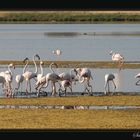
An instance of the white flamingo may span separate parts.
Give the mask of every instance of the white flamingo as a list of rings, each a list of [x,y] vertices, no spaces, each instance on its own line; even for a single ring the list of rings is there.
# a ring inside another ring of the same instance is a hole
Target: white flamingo
[[[6,85],[6,81],[4,77],[2,76],[0,76],[0,84],[2,84],[3,91],[6,87],[5,88]],[[5,92],[5,94],[6,94],[6,93]]]
[[[35,67],[35,72],[25,71],[27,72],[23,73],[24,79],[26,82],[26,96],[28,92],[28,85],[29,83],[30,94],[31,92],[31,85],[30,80],[32,79],[36,79],[34,78],[38,76],[37,75],[38,69],[35,61],[35,57],[39,58],[37,59],[40,60],[40,58],[38,54],[36,54],[33,56],[33,60]]]
[[[72,71],[74,71],[74,69],[72,69],[71,68],[70,73],[66,73],[64,72],[60,74],[59,75],[59,76],[61,79],[59,91],[63,91],[62,92],[64,91],[65,97],[66,95],[67,88],[69,88],[72,94],[72,83],[74,82],[75,85],[77,80],[78,82],[78,79],[76,75],[72,74]],[[63,87],[64,90],[62,90]]]
[[[139,73],[135,75],[135,78],[140,78],[140,73]],[[140,79],[135,83],[138,87],[140,84],[138,84],[140,81]]]
[[[86,91],[86,89],[91,96],[92,94],[92,85],[90,85],[90,79],[94,80],[93,79],[93,77],[92,77],[90,69],[86,68],[78,68],[74,69],[74,70],[76,74],[79,78],[79,82],[82,83],[86,82],[85,89],[85,93]],[[91,90],[91,91],[87,88],[89,87]]]
[[[16,69],[15,68],[15,65],[12,63],[11,62],[8,66],[8,70],[4,71],[5,72],[0,72],[0,76],[3,76],[4,78],[5,74],[6,72],[8,75],[8,73],[12,75],[11,67],[12,68]]]
[[[22,84],[24,80],[24,76],[23,75],[25,72],[29,62],[29,58],[26,57],[23,61],[25,63],[26,63],[23,69],[23,73],[21,74],[16,75],[16,78],[15,79],[17,84],[17,88],[14,89],[18,91],[21,86],[21,91],[19,92],[22,92]]]
[[[43,73],[44,74],[42,65],[44,64],[43,61],[40,60],[40,67],[41,73],[37,74],[37,81],[38,81],[43,77]]]
[[[69,80],[63,80],[62,82],[61,80],[60,88],[59,89],[59,93],[60,91],[64,92],[64,93],[66,97],[67,88],[69,88],[72,94],[72,82]],[[60,94],[59,95],[60,97]]]
[[[0,72],[0,76],[2,76],[5,80],[4,88],[5,86],[7,96],[11,95],[10,96],[13,94],[12,93],[12,85],[11,85],[13,78],[13,74],[11,70],[11,68],[14,68],[15,70],[15,65],[12,63],[8,65],[8,70],[4,71],[5,72]]]
[[[74,71],[74,69],[71,69],[69,73],[68,72],[64,72],[60,74],[59,73],[59,77],[63,80],[77,81],[76,77],[77,79],[77,76],[73,74],[72,75],[72,71]]]
[[[114,51],[110,51],[110,55],[112,55],[112,61],[117,62],[118,62],[118,65],[120,71],[124,63],[124,58],[121,54],[113,52]]]
[[[7,97],[10,96],[12,96],[12,84],[13,76],[9,73],[6,72],[5,74],[6,86],[7,93]]]
[[[112,82],[114,86],[114,91],[116,88],[116,86],[114,81],[115,77],[114,74],[106,74],[105,77],[105,86],[104,84],[105,92],[105,96],[107,94],[107,90],[106,89],[108,84],[108,94],[110,92],[109,83],[109,81],[113,81]]]
[[[37,95],[38,97],[41,89],[42,88],[47,88],[49,84],[50,80],[52,84],[52,95],[55,95],[56,93],[56,88],[55,83],[59,81],[61,78],[56,74],[52,68],[53,65],[57,67],[56,68],[58,67],[56,63],[51,63],[50,66],[51,73],[49,73],[44,76],[38,81],[36,83],[36,90],[38,90]]]
[[[58,49],[54,50],[53,49],[52,53],[58,55],[56,56],[60,56],[62,53],[62,51]]]
[[[45,77],[43,78],[44,74],[42,65],[44,64],[43,61],[40,60],[40,67],[41,73],[37,74],[37,80],[35,85],[36,85],[35,89],[38,90],[38,86],[40,83],[42,79],[42,83],[43,85],[43,80],[45,81],[46,80]]]

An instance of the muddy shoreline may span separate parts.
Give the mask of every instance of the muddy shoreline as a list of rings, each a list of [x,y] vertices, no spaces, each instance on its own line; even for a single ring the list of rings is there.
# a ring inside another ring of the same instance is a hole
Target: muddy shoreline
[[[50,61],[42,60],[44,63],[43,67],[49,67],[49,65],[53,62],[55,62],[58,66],[60,68],[66,68],[81,67],[97,68],[118,68],[118,65],[115,63],[111,61]],[[11,60],[0,60],[0,65],[1,65],[0,67],[7,65],[11,63],[13,63],[13,64],[17,66],[15,67],[24,67],[22,66],[26,64],[23,63],[23,61]],[[129,68],[134,69],[139,69],[140,67],[140,61],[125,61],[123,67],[125,69]],[[29,65],[30,67],[34,66],[33,61],[29,61]],[[39,65],[39,61],[37,61],[38,66]]]

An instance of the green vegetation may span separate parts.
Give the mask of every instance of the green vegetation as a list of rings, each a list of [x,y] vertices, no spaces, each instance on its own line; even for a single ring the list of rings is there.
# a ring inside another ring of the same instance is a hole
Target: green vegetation
[[[48,129],[63,129],[61,128],[68,129],[80,129],[84,128],[93,129],[111,129],[115,128],[130,129],[139,129],[140,127],[140,123],[139,119],[140,117],[140,113],[139,109],[131,110],[80,110],[76,110],[68,109],[64,110],[60,109],[0,109],[0,128],[2,129],[6,128],[18,129],[22,128],[22,129],[26,128],[35,129],[43,128]]]
[[[130,12],[128,13],[118,12],[112,13],[114,12],[109,12],[107,13],[103,11],[104,12],[69,12],[65,12],[61,11],[61,12],[56,11],[52,12],[26,12],[22,11],[24,12],[5,12],[0,13],[0,23],[79,23],[83,22],[88,23],[105,22],[140,22],[140,13],[136,13],[132,11],[132,13]]]
[[[48,67],[52,62],[55,62],[57,64],[59,68],[74,68],[81,67],[96,68],[118,68],[118,64],[111,61],[43,61],[44,63],[44,67]],[[7,60],[0,60],[0,65],[7,65],[11,63],[12,63],[18,67],[21,67],[19,66],[24,67],[22,66],[26,64],[23,63],[23,61]],[[136,69],[138,68],[139,70],[140,66],[140,62],[128,62],[126,61],[123,66],[124,69],[130,68],[132,69]],[[33,61],[30,61],[29,64],[30,66],[34,66],[34,65]],[[39,65],[39,61],[37,61],[38,66]]]
[[[86,128],[91,129],[95,128],[104,129],[109,129],[120,128],[125,129],[136,128],[140,128],[140,120],[139,122],[140,114],[140,110],[138,109],[115,110],[96,110],[68,109],[30,109],[32,108],[26,109],[20,109],[16,108],[16,109],[11,108],[9,109],[0,109],[0,129],[7,128],[17,129],[24,128],[35,128],[33,129],[43,128],[56,129],[56,128],[60,129],[64,128],[65,129],[79,129]],[[112,95],[114,96],[104,96],[98,97],[94,96],[86,97],[88,96],[80,97],[58,97],[28,98],[0,98],[0,104],[3,105],[58,105],[140,105],[140,97],[139,95],[135,96],[124,95],[120,96]]]
[[[138,95],[114,95],[112,96],[86,96],[68,97],[52,97],[28,98],[0,98],[0,105],[33,105],[140,105],[140,96]]]
[[[25,128],[32,129],[32,128],[36,129],[41,128],[54,129],[58,128],[59,129],[65,128],[63,129],[81,129],[85,128],[92,129],[111,129],[118,128],[127,129],[140,128],[140,123],[139,119],[140,117],[140,113],[139,109],[117,110],[84,110],[76,109],[78,110],[68,109],[33,109],[15,109],[9,108],[11,109],[0,109],[0,128],[2,129],[6,128],[18,129]],[[95,96],[70,97],[56,97],[24,98],[0,98],[0,105],[140,105],[140,96],[138,95],[133,96],[125,95],[115,95],[111,96],[103,96],[99,97]]]

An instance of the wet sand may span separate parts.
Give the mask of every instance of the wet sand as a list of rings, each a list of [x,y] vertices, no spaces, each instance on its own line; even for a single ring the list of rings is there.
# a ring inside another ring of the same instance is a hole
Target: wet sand
[[[51,97],[53,96],[47,97],[32,97],[16,98],[4,98],[6,97],[0,98],[0,105],[34,105],[138,105],[139,107],[140,103],[140,93],[139,95],[131,94],[133,95],[129,95],[125,94],[127,95],[117,95],[99,96],[76,96],[58,97]]]

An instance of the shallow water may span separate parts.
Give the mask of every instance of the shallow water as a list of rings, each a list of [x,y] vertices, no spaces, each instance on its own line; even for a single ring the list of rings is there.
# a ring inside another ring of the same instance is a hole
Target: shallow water
[[[136,106],[124,105],[115,105],[117,106],[113,105],[81,105],[77,106],[79,105],[74,106],[66,105],[0,105],[0,108],[20,108],[24,109],[22,108],[27,109],[41,109],[39,108],[44,109],[82,109],[97,110],[105,110],[103,109],[107,110],[105,109],[118,110],[133,109],[140,109],[140,106]]]
[[[140,32],[140,24],[0,24],[0,51],[0,60],[22,60],[26,57],[29,57],[32,61],[32,56],[36,53],[38,53],[42,60],[88,60],[92,61],[97,60],[105,61],[107,60],[111,60],[111,56],[109,54],[110,50],[119,52],[124,55],[126,61],[140,61],[139,51],[140,53],[140,35],[132,35],[136,32]],[[71,36],[66,35],[60,36],[61,35],[49,36],[46,34],[49,32],[66,32],[89,33],[100,33],[104,32],[109,35],[88,35],[84,34],[80,35],[69,35]],[[62,55],[56,56],[51,52],[58,48],[62,50]],[[128,35],[110,35],[114,32],[125,33],[131,33]]]
[[[140,49],[140,35],[132,33],[140,33],[140,24],[0,24],[0,60],[22,60],[26,57],[29,57],[31,61],[33,56],[36,52],[39,54],[42,60],[52,60],[50,61],[59,60],[73,60],[96,61],[94,60],[102,61],[106,61],[111,60],[111,56],[109,54],[110,50],[119,52],[124,55],[126,61],[140,61],[140,54],[139,56]],[[140,86],[136,86],[135,83],[138,79],[134,78],[135,75],[140,72],[139,69],[125,69],[120,72],[116,69],[91,69],[94,80],[90,82],[93,86],[93,92],[104,92],[104,75],[107,73],[114,73],[116,77],[115,82],[117,86],[116,92],[140,92]],[[84,92],[84,85],[78,83],[75,85],[73,85],[73,92]],[[63,32],[70,33],[74,32],[80,35],[59,35],[51,36],[46,33],[53,33],[56,32],[60,33]],[[15,79],[15,75],[22,73],[22,68],[16,68],[14,72],[13,82],[12,84],[14,89],[16,86]],[[53,49],[54,50],[58,48],[62,50],[62,55],[57,56],[52,53]],[[65,71],[69,71],[69,68],[63,69],[59,68],[58,73]],[[32,86],[33,92],[35,92],[34,87],[35,81],[32,81]],[[0,71],[6,70],[6,68],[3,68],[3,65],[0,66]],[[50,72],[49,68],[45,68],[44,73]],[[50,86],[46,89],[47,93],[51,91]],[[23,91],[25,91],[25,83],[23,83]],[[112,35],[117,32],[121,33],[118,35]],[[2,88],[0,88],[0,92],[2,96]],[[111,92],[113,89],[112,84],[111,86]],[[34,71],[34,68],[29,68],[33,71]],[[100,34],[101,35],[92,34],[94,33]],[[124,33],[130,33],[128,35]],[[100,33],[107,33],[103,34]]]
[[[113,73],[115,76],[114,82],[115,82],[117,88],[116,88],[115,92],[140,92],[140,86],[136,86],[135,84],[138,79],[133,77],[140,72],[140,70],[138,69],[124,69],[119,72],[119,70],[117,69],[101,69],[97,68],[95,69],[90,69],[93,77],[93,81],[92,79],[90,82],[93,87],[93,92],[98,93],[106,91],[104,89],[105,80],[104,79],[105,74],[109,73]],[[13,72],[13,79],[12,86],[14,90],[15,88],[16,87],[17,87],[16,83],[15,78],[17,74],[21,74],[22,72],[22,67],[18,67],[14,70],[12,70]],[[73,83],[73,92],[81,92],[81,94],[84,90],[84,84],[80,84],[78,81],[75,86]],[[71,70],[68,68],[58,68],[55,72],[59,74],[63,72],[68,72]],[[35,89],[35,81],[33,78],[31,81],[32,88],[32,92],[36,92]],[[51,84],[49,84],[48,88],[44,89],[45,92],[50,92],[51,90]],[[50,72],[50,69],[48,68],[44,68],[44,75]],[[112,93],[114,90],[113,84],[110,81],[110,89]],[[22,91],[25,92],[25,82],[24,80],[22,87]],[[0,86],[0,96],[3,96],[2,88]],[[3,71],[7,69],[5,66],[3,67],[1,67],[1,71]],[[33,71],[34,71],[34,68],[30,67],[29,66],[28,70]],[[59,86],[60,85],[56,84],[57,89],[58,91]],[[69,88],[67,91],[70,92]],[[39,72],[40,74],[40,70],[39,68]]]

